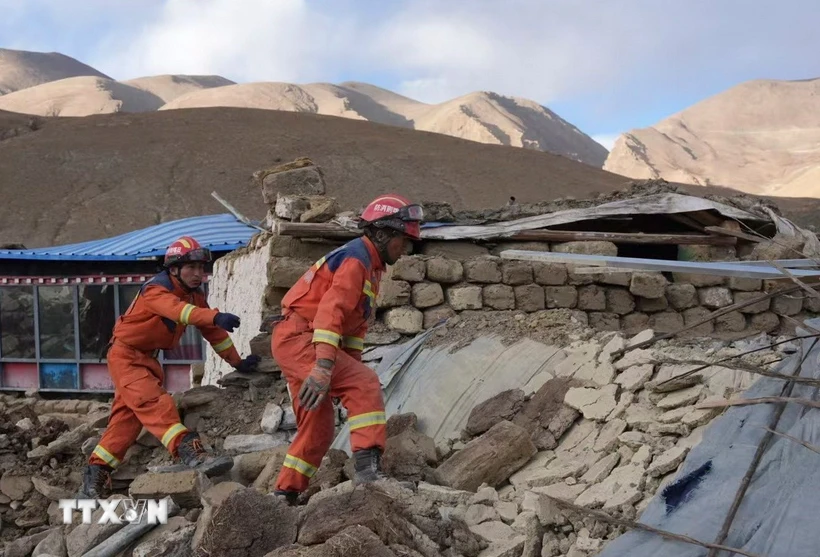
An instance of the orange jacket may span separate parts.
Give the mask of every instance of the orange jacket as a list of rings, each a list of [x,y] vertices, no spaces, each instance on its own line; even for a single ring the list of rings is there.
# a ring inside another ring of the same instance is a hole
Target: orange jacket
[[[167,271],[163,271],[144,284],[139,293],[128,309],[118,320],[114,328],[112,338],[143,352],[149,352],[157,349],[170,350],[177,346],[188,325],[196,326],[220,357],[233,366],[239,365],[241,359],[227,332],[213,324],[213,320],[218,311],[209,307],[204,292],[200,289],[188,293]]]
[[[317,358],[335,359],[337,349],[341,347],[355,358],[360,360],[370,319],[374,312],[384,265],[373,243],[367,237],[360,237],[338,248],[316,262],[287,293],[282,302],[283,313],[295,312],[307,321],[312,322],[313,334]]]

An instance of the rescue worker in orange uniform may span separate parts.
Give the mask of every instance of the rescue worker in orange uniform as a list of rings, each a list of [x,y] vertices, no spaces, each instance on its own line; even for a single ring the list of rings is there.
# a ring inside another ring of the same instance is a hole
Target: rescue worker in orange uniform
[[[190,431],[183,425],[173,398],[163,387],[164,374],[157,357],[160,350],[170,350],[176,348],[188,325],[196,326],[217,353],[237,370],[252,371],[258,361],[256,355],[241,359],[228,334],[241,324],[236,315],[209,308],[201,286],[206,264],[212,260],[211,253],[193,238],[185,236],[172,243],[166,251],[163,271],[144,284],[137,296],[115,325],[107,354],[108,369],[116,390],[107,427],[91,455],[84,473],[81,496],[88,498],[106,498],[110,493],[111,473],[122,461],[128,448],[135,442],[143,427],[159,439],[172,455],[186,465],[200,470],[209,476],[225,472],[234,465],[230,457],[215,457],[204,449],[198,433]]]
[[[316,262],[287,293],[282,302],[282,320],[275,325],[272,340],[272,352],[288,383],[297,420],[297,434],[289,448],[276,483],[275,492],[293,504],[308,485],[333,441],[335,428],[335,416],[331,398],[339,398],[347,410],[351,446],[355,463],[355,483],[365,483],[387,478],[381,471],[381,457],[386,442],[386,417],[380,382],[376,373],[361,362],[365,334],[375,311],[375,303],[385,265],[391,265],[412,248],[412,240],[419,240],[423,209],[398,195],[384,195],[371,202],[363,212],[359,225],[365,235],[338,248]]]

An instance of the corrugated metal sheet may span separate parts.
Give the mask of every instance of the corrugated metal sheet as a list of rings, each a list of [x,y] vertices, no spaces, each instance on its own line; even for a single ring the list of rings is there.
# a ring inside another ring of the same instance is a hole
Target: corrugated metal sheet
[[[18,250],[0,250],[0,259],[24,260],[76,260],[99,261],[121,261],[145,259],[164,255],[167,246],[175,240],[184,235],[194,236],[203,246],[215,251],[230,251],[245,246],[253,235],[260,231],[239,221],[232,214],[219,214],[183,219],[164,223],[111,238],[61,246]]]

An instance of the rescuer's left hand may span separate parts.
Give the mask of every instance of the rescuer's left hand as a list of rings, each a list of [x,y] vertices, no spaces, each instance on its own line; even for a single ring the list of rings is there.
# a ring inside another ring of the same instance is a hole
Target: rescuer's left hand
[[[328,395],[330,388],[333,362],[325,359],[318,359],[311,372],[303,383],[298,395],[301,406],[306,410],[310,411],[319,407]]]

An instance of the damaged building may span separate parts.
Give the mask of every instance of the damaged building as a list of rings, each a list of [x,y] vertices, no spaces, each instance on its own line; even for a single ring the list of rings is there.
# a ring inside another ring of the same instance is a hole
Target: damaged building
[[[366,337],[363,359],[380,376],[389,420],[384,466],[390,476],[415,483],[412,491],[393,484],[353,487],[345,409],[336,405],[336,440],[297,507],[288,507],[271,492],[297,425],[286,386],[270,350],[271,326],[285,292],[318,259],[357,234],[357,212],[326,196],[322,172],[307,160],[256,174],[269,213],[263,229],[215,263],[209,285],[211,306],[229,308],[243,319],[233,337],[239,351],[263,357],[256,373],[238,373],[207,351],[201,382],[174,397],[186,426],[199,432],[217,451],[234,456],[235,466],[227,475],[209,479],[195,472],[156,473],[170,457],[146,431],[113,476],[117,493],[138,498],[168,497],[173,516],[166,525],[62,525],[56,501],[79,484],[79,467],[100,436],[108,406],[104,403],[6,394],[0,402],[6,421],[0,436],[0,512],[7,555],[169,555],[457,557],[566,557],[638,555],[807,555],[819,542],[808,527],[810,502],[817,499],[810,478],[816,446],[812,397],[818,383],[816,336],[818,239],[752,198],[718,199],[686,196],[664,183],[641,183],[605,198],[507,206],[491,211],[456,211],[443,204],[425,203],[429,216],[414,251],[389,269],[378,293],[376,318]],[[784,530],[771,512],[791,523]]]

